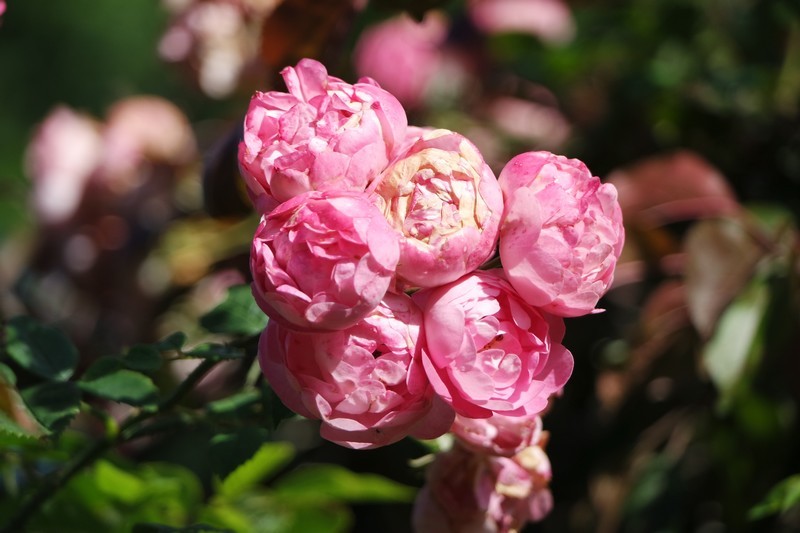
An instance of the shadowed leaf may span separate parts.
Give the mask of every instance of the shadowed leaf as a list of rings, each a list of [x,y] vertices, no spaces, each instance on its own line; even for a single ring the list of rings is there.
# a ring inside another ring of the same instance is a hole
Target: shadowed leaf
[[[66,335],[56,328],[44,325],[27,316],[18,316],[10,320],[6,326],[6,352],[20,366],[42,378],[58,381],[65,381],[71,377],[77,364],[79,356],[77,351]]]

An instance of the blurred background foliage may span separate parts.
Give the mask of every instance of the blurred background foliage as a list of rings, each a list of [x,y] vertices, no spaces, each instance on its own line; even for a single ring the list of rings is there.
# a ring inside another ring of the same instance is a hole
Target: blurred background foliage
[[[235,150],[240,122],[253,90],[278,89],[278,70],[304,56],[316,57],[349,82],[366,73],[406,100],[411,124],[449,127],[470,137],[497,171],[516,152],[543,148],[583,160],[594,173],[618,186],[628,240],[603,314],[569,320],[566,343],[576,357],[575,374],[543,420],[550,436],[555,508],[549,517],[525,531],[797,531],[800,527],[800,378],[797,220],[800,213],[800,5],[793,0],[532,0],[518,18],[535,20],[526,28],[490,24],[475,13],[475,2],[422,0],[356,2],[307,0],[11,1],[0,21],[0,274],[4,345],[0,358],[0,517],[26,510],[32,494],[54,493],[32,517],[30,531],[218,531],[408,531],[414,488],[423,484],[422,470],[409,464],[430,451],[413,440],[369,452],[352,452],[318,440],[315,424],[289,416],[254,370],[254,336],[264,325],[246,290],[249,241],[256,224],[237,181]],[[45,185],[77,165],[46,171],[64,141],[70,154],[79,135],[88,136],[94,158],[71,192]],[[405,34],[398,52],[391,38],[366,36],[397,19],[395,32],[420,21],[425,30]],[[48,139],[41,124],[59,105],[68,141]],[[70,194],[77,195],[73,210],[55,213],[51,207]],[[123,154],[109,163],[99,154]],[[396,19],[402,9],[413,18]]]

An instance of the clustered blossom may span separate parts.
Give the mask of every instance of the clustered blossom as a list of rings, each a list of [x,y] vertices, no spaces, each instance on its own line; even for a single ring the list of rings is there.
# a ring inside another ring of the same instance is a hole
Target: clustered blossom
[[[473,143],[453,131],[409,126],[401,102],[367,77],[352,85],[330,75],[320,63],[306,59],[282,72],[289,92],[255,93],[246,117],[238,158],[249,196],[262,217],[250,252],[255,302],[271,319],[259,343],[259,364],[275,392],[290,409],[303,416],[321,421],[321,437],[350,448],[375,448],[411,436],[430,440],[451,431],[457,439],[453,448],[437,456],[428,473],[428,485],[419,495],[414,521],[420,531],[515,531],[527,521],[543,519],[553,505],[548,485],[551,476],[540,416],[572,375],[573,356],[563,344],[564,318],[591,313],[610,285],[624,237],[615,188],[594,178],[582,163],[545,152],[531,152],[514,157],[496,178]]]

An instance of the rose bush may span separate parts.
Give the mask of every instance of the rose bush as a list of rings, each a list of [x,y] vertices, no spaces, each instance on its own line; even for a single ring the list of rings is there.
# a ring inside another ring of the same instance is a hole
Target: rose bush
[[[328,75],[324,66],[316,61],[304,58],[295,68],[288,67],[281,72],[289,92],[258,92],[253,96],[245,119],[243,140],[239,146],[239,164],[250,195],[257,209],[264,214],[280,203],[309,190],[348,190],[363,191],[370,181],[381,172],[395,155],[397,143],[404,137],[407,120],[404,109],[394,96],[382,89],[372,80],[365,78],[353,85]]]
[[[401,235],[401,255],[397,270],[399,280],[416,287],[434,287],[454,280],[475,269],[494,253],[503,208],[502,195],[494,175],[474,145],[464,137],[456,133],[441,129],[431,131],[415,130],[413,135],[422,134],[406,153],[385,170],[375,182],[374,191],[382,200],[383,212],[389,222]]]
[[[559,316],[570,317],[583,315],[593,311],[599,299],[609,288],[613,279],[614,269],[624,243],[624,230],[616,190],[612,184],[601,184],[599,178],[593,176],[582,162],[545,152],[529,152],[513,157],[503,169],[498,178],[505,202],[505,211],[500,233],[500,252],[503,268],[509,281],[528,303]]]
[[[564,333],[563,320],[531,307],[520,297],[498,269],[477,271],[436,289],[420,291],[414,295],[423,308],[427,347],[423,354],[423,363],[428,377],[437,393],[461,415],[471,418],[488,418],[494,413],[516,416],[536,415],[547,406],[548,398],[561,389],[570,376],[573,365],[572,355],[561,343]]]
[[[282,204],[262,219],[253,241],[250,261],[253,278],[253,292],[258,304],[267,315],[289,327],[302,329],[335,330],[351,326],[367,315],[378,305],[392,282],[399,255],[398,237],[369,198],[362,194],[343,191],[316,192],[312,190]]]
[[[420,438],[435,438],[448,431],[453,419],[453,411],[435,397],[420,365],[422,315],[408,295],[388,294],[383,302],[366,318],[346,330],[332,333],[302,333],[287,329],[271,321],[260,340],[259,361],[269,383],[283,402],[292,410],[304,416],[322,420],[321,435],[328,440],[353,448],[370,448],[390,444],[410,434]]]

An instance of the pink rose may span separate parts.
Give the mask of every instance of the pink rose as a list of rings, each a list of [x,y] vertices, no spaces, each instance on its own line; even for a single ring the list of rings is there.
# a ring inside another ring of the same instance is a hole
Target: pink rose
[[[335,330],[351,326],[371,312],[380,302],[390,285],[399,256],[398,237],[372,202],[364,194],[341,191],[317,192],[313,191],[288,200],[263,218],[254,238],[251,253],[251,270],[253,277],[253,291],[257,302],[266,314],[287,326],[298,329]]]
[[[505,456],[511,456],[536,443],[542,435],[542,421],[538,415],[530,416],[506,416],[499,414],[493,414],[490,418],[476,419],[468,418],[460,415],[456,416],[451,432],[466,446],[474,451]]]
[[[624,230],[616,190],[612,184],[601,184],[599,178],[593,176],[582,162],[545,152],[529,152],[514,157],[501,172],[499,179],[505,201],[505,213],[500,232],[500,254],[504,270],[510,282],[528,303],[556,315],[568,317],[584,315],[593,311],[599,299],[611,286],[615,266],[624,244]]]
[[[332,333],[301,333],[284,328],[274,321],[270,323],[261,338],[259,350],[259,362],[270,384],[287,407],[304,416],[322,420],[321,434],[324,438],[350,448],[372,448],[396,442],[409,434],[419,438],[436,438],[447,431],[453,420],[453,411],[435,397],[419,364],[422,320],[420,311],[408,295],[387,294],[385,300],[368,316],[350,328]]]
[[[540,412],[547,406],[548,398],[563,387],[572,372],[573,360],[571,353],[560,343],[564,334],[563,320],[529,306],[508,283],[499,269],[473,272],[450,284],[428,291],[420,291],[415,296],[423,307],[427,346],[422,358],[425,370],[436,392],[461,415],[470,418],[487,418],[494,413],[516,416],[529,416]]]
[[[324,66],[316,61],[304,58],[295,68],[289,67],[281,71],[289,92],[257,92],[252,98],[244,123],[244,137],[239,146],[239,164],[250,194],[260,212],[267,212],[277,204],[309,190],[344,190],[363,191],[371,180],[381,172],[395,155],[396,144],[403,138],[407,124],[405,112],[396,98],[365,77],[353,86],[328,75]]]
[[[398,98],[404,105],[415,106],[421,103],[431,81],[441,68],[443,60],[441,48],[446,38],[448,29],[446,20],[438,12],[427,12],[423,22],[417,22],[406,14],[395,17],[368,28],[361,36],[354,52],[354,61],[359,75],[373,77],[386,89]]]
[[[401,235],[401,255],[397,270],[398,278],[412,286],[433,287],[452,281],[477,268],[494,253],[503,208],[502,195],[497,180],[475,146],[463,136],[446,130],[434,130],[424,133],[405,155],[395,161],[375,182],[375,192],[382,198],[384,215],[390,223]]]
[[[438,455],[427,471],[427,484],[418,494],[414,505],[413,522],[415,532],[422,533],[498,532],[508,533],[518,531],[526,522],[542,520],[552,509],[553,501],[548,485],[552,476],[549,460],[539,444],[529,447],[513,457],[502,457],[480,454],[457,445],[450,450]]]

